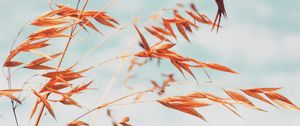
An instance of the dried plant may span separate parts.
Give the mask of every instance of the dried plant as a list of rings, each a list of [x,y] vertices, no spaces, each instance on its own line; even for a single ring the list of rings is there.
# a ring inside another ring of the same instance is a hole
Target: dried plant
[[[29,118],[33,121],[35,126],[41,125],[42,116],[45,110],[55,119],[59,120],[56,115],[55,108],[51,105],[59,103],[66,106],[74,106],[80,109],[86,109],[86,112],[69,122],[68,126],[87,126],[91,124],[86,120],[82,120],[82,118],[98,110],[107,108],[111,106],[120,104],[121,102],[130,100],[129,104],[143,103],[145,98],[143,96],[154,93],[157,94],[157,99],[153,101],[158,103],[168,108],[177,110],[197,117],[207,122],[207,120],[204,115],[200,114],[196,109],[206,107],[213,104],[219,104],[225,107],[238,116],[242,117],[237,111],[236,105],[240,104],[252,109],[260,111],[266,111],[253,103],[248,96],[274,106],[278,105],[284,108],[294,110],[300,110],[300,108],[293,103],[287,98],[277,92],[280,88],[243,88],[234,90],[218,87],[225,93],[222,97],[209,92],[195,91],[185,95],[166,97],[167,87],[181,84],[188,85],[187,82],[181,82],[176,77],[174,73],[162,75],[164,79],[161,83],[155,80],[146,80],[150,86],[149,88],[122,96],[97,105],[93,108],[87,108],[81,105],[81,101],[74,98],[75,95],[87,95],[86,92],[93,89],[93,79],[87,82],[83,81],[87,72],[96,68],[101,65],[108,64],[119,59],[129,59],[129,65],[126,69],[128,75],[125,86],[135,77],[132,73],[138,68],[146,65],[157,59],[158,63],[165,60],[177,70],[187,79],[186,73],[194,79],[196,84],[201,85],[192,69],[202,69],[209,79],[211,79],[206,69],[210,69],[235,74],[239,73],[230,68],[221,64],[205,62],[191,57],[185,56],[173,50],[177,43],[178,38],[184,38],[188,43],[192,43],[189,36],[202,25],[207,25],[218,30],[221,26],[221,18],[226,17],[226,13],[223,0],[215,0],[218,8],[214,21],[197,9],[196,4],[191,3],[189,7],[185,7],[184,4],[178,3],[177,6],[170,11],[167,9],[160,10],[172,16],[156,15],[149,16],[150,22],[159,21],[162,25],[150,25],[145,23],[144,26],[138,26],[139,19],[135,19],[128,24],[121,26],[118,20],[113,15],[109,15],[104,9],[99,11],[87,10],[88,0],[84,1],[78,0],[76,8],[60,4],[50,3],[50,11],[31,21],[30,25],[35,26],[37,30],[28,35],[26,40],[18,44],[14,42],[15,47],[12,48],[3,65],[9,89],[4,89],[0,90],[0,96],[4,96],[11,99],[12,107],[15,117],[16,125],[19,125],[17,114],[15,110],[24,101],[19,98],[24,97],[21,93],[28,90],[36,99]],[[134,46],[141,46],[143,49],[132,54],[120,55],[108,60],[83,69],[78,69],[79,64],[94,48],[76,62],[66,68],[62,67],[63,61],[72,40],[82,29],[87,32],[92,31],[105,35],[99,27],[99,25],[119,31],[132,26],[136,30],[140,44],[135,43]],[[12,76],[11,69],[17,70],[20,69],[26,69],[26,71],[38,71],[39,74],[33,74],[29,80],[40,77],[47,81],[41,83],[39,87],[31,86],[31,83],[27,81],[20,87],[13,90],[11,80],[19,78]],[[53,53],[44,53],[45,48],[52,49],[52,44],[54,44],[54,39],[63,40],[68,39],[63,50]],[[107,115],[112,119],[112,125],[133,126],[129,121],[129,116],[117,121],[109,108]],[[41,56],[28,62],[24,62],[16,57],[21,54],[26,55],[36,54]],[[155,38],[157,42],[149,42],[150,38]],[[135,90],[135,86],[130,86],[129,90]],[[78,5],[83,2],[81,9]],[[18,97],[14,94],[19,94]],[[112,85],[107,84],[108,87]]]

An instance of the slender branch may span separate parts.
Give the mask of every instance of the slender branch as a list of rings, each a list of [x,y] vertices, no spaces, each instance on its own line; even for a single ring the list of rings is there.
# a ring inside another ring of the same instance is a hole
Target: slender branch
[[[66,53],[73,37],[73,33],[74,33],[77,26],[77,22],[74,26],[73,25],[69,36],[68,41],[66,45],[61,58],[58,65],[58,67],[59,69],[62,63]],[[86,0],[82,9],[79,16],[78,15],[78,19],[80,19],[84,10],[85,10],[87,4],[89,0]],[[79,6],[80,0],[78,0],[78,2],[76,6],[76,11],[77,11]]]
[[[103,43],[109,38],[118,32],[124,29],[128,26],[132,24],[136,23],[136,20],[132,20],[132,21],[120,27],[115,31],[111,33],[106,36],[105,37],[105,38],[100,41],[87,52],[79,58],[77,62],[73,65],[72,66],[71,68],[77,65],[84,59],[94,51]],[[101,12],[105,10],[111,6],[118,0],[113,0],[103,8],[102,11],[100,11],[93,16],[93,18],[97,17],[97,16],[102,13]],[[80,32],[78,31],[80,31],[85,27],[81,27],[75,32],[74,32],[73,36],[74,36]],[[87,21],[83,26],[88,24],[89,23],[91,22],[89,21]],[[149,21],[144,24],[148,24],[152,21],[150,19]],[[160,13],[161,11],[163,12],[166,10],[162,9],[161,8]],[[148,16],[141,16],[144,17],[150,17]],[[139,19],[141,18],[140,16]]]
[[[32,79],[37,76],[39,75],[37,74],[35,75],[34,75],[29,78],[22,84],[21,89],[22,90],[23,90],[28,83],[28,81]],[[18,94],[18,97],[16,98],[20,99],[22,92],[22,91]],[[15,105],[15,108],[17,108],[17,105]]]
[[[24,30],[28,25],[30,21],[29,21],[25,23],[19,31],[12,44],[10,49],[10,53],[12,51],[19,37]]]
[[[105,39],[100,42],[95,46],[87,53],[82,57],[81,57],[79,61],[75,63],[76,64],[72,66],[74,66],[78,64],[81,60],[85,58],[85,56],[89,55],[90,53],[100,46],[100,44],[102,44],[106,38],[107,38],[109,37],[105,37]],[[107,85],[105,91],[105,92],[100,101],[100,104],[104,98],[105,96],[106,98],[106,94],[111,90],[111,85],[112,87],[113,83],[111,83]],[[122,56],[118,56],[109,60],[107,60],[98,64],[98,66],[108,63],[117,59],[123,58]],[[122,27],[120,27],[117,31],[117,32],[123,29],[129,25],[132,24],[136,23],[137,19],[136,17],[134,20],[129,23],[128,23]],[[107,6],[107,7],[111,6],[115,1],[114,0],[108,5]],[[147,23],[146,21],[146,24],[150,23],[151,21],[150,19]],[[108,36],[110,37],[113,33],[112,33]],[[127,57],[131,55],[126,56],[125,54],[125,57]],[[91,113],[89,112],[87,113],[85,114],[87,114]],[[92,110],[92,111],[96,111],[97,109],[96,110]],[[130,49],[129,47],[128,50]],[[80,28],[79,30],[81,30]],[[85,116],[84,114],[83,116]]]
[[[122,56],[118,56],[104,61],[97,64],[96,66],[100,66],[103,65],[107,63],[109,63],[115,60],[125,58],[130,56],[134,56],[132,55],[120,55]]]
[[[43,103],[41,109],[39,112],[38,116],[34,125],[34,126],[38,126],[43,112],[45,107],[45,105]],[[37,100],[37,102],[38,102],[38,101]]]
[[[112,76],[112,77],[107,85],[104,90],[101,97],[99,99],[99,104],[102,104],[106,99],[104,98],[107,98],[111,89],[113,89],[113,87],[117,78],[117,75],[118,77],[121,71],[122,65],[123,67],[123,62],[120,62],[115,68],[114,72]],[[95,113],[93,117],[92,115],[91,121],[91,125],[96,119],[96,114],[98,113]]]
[[[108,106],[120,101],[130,97],[133,96],[147,92],[151,92],[154,90],[148,89],[146,90],[145,90],[134,93],[127,95],[121,97],[106,103],[99,105],[101,106],[96,107],[93,109],[81,115],[72,121],[72,122],[76,121],[85,116],[97,110],[99,110],[103,108],[108,107]]]
[[[103,9],[104,10],[108,9],[108,8],[114,4],[114,3],[118,1],[116,0],[112,0],[111,2],[106,5]]]
[[[14,101],[11,100],[11,105],[13,112],[16,125],[17,126],[19,126],[18,121],[17,114],[16,113],[16,109]]]
[[[11,101],[11,105],[13,112],[14,118],[16,125],[17,126],[19,126],[18,120],[16,112],[16,108],[14,107],[15,105],[15,103],[12,99]],[[10,68],[8,68],[8,72],[7,79],[9,89],[11,89],[11,73]]]
[[[72,30],[71,30],[67,44],[64,50],[61,58],[58,64],[57,71],[60,68],[63,60],[68,48],[73,37],[72,37],[77,25],[76,23],[73,27],[72,25]],[[45,106],[43,103],[42,106],[36,121],[35,126],[38,126],[42,115],[44,110]],[[88,0],[86,0],[80,14],[78,18],[80,19],[80,17],[81,17],[84,10],[88,2]],[[76,7],[76,11],[78,10],[79,6],[81,0],[78,0]],[[48,94],[46,98],[47,99],[50,94]]]
[[[27,21],[24,26],[20,29],[11,46],[10,51],[11,53],[17,40],[23,31],[26,27],[28,23]],[[13,112],[14,117],[16,125],[17,126],[19,126],[17,115],[16,110],[15,104],[18,104],[16,103],[12,100],[11,101],[11,105]],[[9,67],[8,66],[8,71],[7,75],[4,74],[6,77],[9,89],[11,89],[11,76],[12,78],[11,73],[11,71]],[[2,70],[3,72],[3,68],[2,66]]]
[[[42,116],[43,112],[45,108],[45,106],[43,103],[42,106],[36,121],[34,125],[34,126],[38,126]],[[50,93],[46,95],[46,99],[49,97]],[[38,100],[37,101],[38,103]]]
[[[127,26],[129,25],[127,24],[128,25],[124,25],[122,28],[122,29],[118,29],[117,31],[111,33],[103,39],[100,41],[87,52],[78,59],[78,61],[75,61],[77,62],[73,65],[72,66],[71,68],[77,65],[84,59],[93,52],[102,44],[109,38],[113,35],[119,31],[121,31],[121,30]],[[78,34],[78,31],[73,34],[74,36],[77,32]]]

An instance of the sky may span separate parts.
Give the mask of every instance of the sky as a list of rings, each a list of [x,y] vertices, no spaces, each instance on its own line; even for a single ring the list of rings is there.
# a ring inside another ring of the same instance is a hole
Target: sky
[[[285,95],[296,104],[300,106],[300,42],[300,18],[298,6],[300,2],[295,0],[284,1],[274,0],[255,0],[247,1],[225,0],[228,17],[222,22],[223,26],[218,33],[210,32],[210,27],[204,26],[189,36],[193,44],[188,44],[184,39],[179,38],[176,50],[182,54],[196,58],[203,61],[219,63],[230,67],[239,72],[239,76],[210,70],[208,71],[216,84],[224,88],[235,89],[253,87],[284,87],[279,92]],[[205,126],[263,126],[267,125],[278,126],[298,126],[300,122],[300,112],[274,108],[258,101],[252,100],[258,105],[269,111],[265,113],[249,109],[242,106],[238,106],[240,114],[245,118],[239,118],[221,106],[215,105],[203,108],[196,109],[208,119],[208,123],[186,114],[166,108],[157,103],[153,102],[129,105],[121,105],[112,107],[117,119],[127,116],[131,118],[131,123],[136,126],[163,126],[167,125],[178,126],[194,126],[198,125]],[[0,0],[0,7],[1,22],[0,27],[0,65],[7,56],[12,42],[20,29],[26,26],[17,42],[21,42],[30,32],[35,31],[34,27],[27,26],[27,22],[48,11],[47,1],[35,0]],[[86,80],[95,79],[93,87],[98,89],[81,96],[75,97],[85,106],[91,108],[105,101],[129,93],[120,83],[126,78],[126,69],[129,63],[120,60],[109,64],[104,65],[89,73]],[[104,42],[81,63],[82,68],[86,67],[126,52],[129,47],[133,46],[130,51],[141,50],[137,44],[137,34],[130,25],[120,32],[104,28],[103,33],[108,36],[113,33],[112,37],[107,37]],[[121,25],[130,22],[133,18],[146,16],[156,13],[158,9],[175,7],[177,0],[117,0],[106,10],[108,14],[120,21]],[[145,89],[150,79],[159,79],[161,73],[175,73],[177,78],[184,81],[183,77],[165,60],[158,69],[155,63],[147,65],[134,71],[132,75],[139,74],[136,80],[129,82],[138,89]],[[86,33],[81,31],[82,38],[76,38],[71,45],[70,52],[66,57],[63,67],[73,63],[82,55],[105,38],[94,32]],[[66,107],[59,104],[52,104],[57,116],[57,120],[52,119],[49,115],[45,116],[41,122],[43,126],[64,125],[85,111],[74,107]],[[29,126],[34,124],[28,118],[35,98],[31,96],[29,91],[25,91],[24,95],[29,96],[17,110],[20,126]],[[207,91],[221,94],[212,86],[208,85],[192,86],[185,86],[169,87],[167,96],[183,94],[193,90]],[[15,126],[9,100],[1,97],[0,102],[0,114],[4,119],[0,119],[1,125]],[[193,1],[199,7],[201,11],[211,17],[215,16],[216,6],[212,0],[186,0],[185,5]],[[101,110],[83,119],[91,122],[92,125],[110,125],[110,121],[105,115],[105,111]],[[16,74],[17,79],[12,80],[16,88],[35,72],[29,72],[20,69]],[[99,1],[91,0],[86,9],[97,10],[104,8],[111,0],[105,0]],[[195,69],[195,73],[200,81],[207,80],[202,71]],[[0,75],[0,89],[7,89],[5,77]],[[55,0],[55,2],[67,5],[74,6],[76,2]],[[137,24],[143,26],[153,24],[142,18]],[[61,50],[64,42],[57,41],[55,51]],[[109,83],[113,83],[110,92],[105,92],[106,87]],[[21,60],[29,61],[32,57],[25,57]],[[146,99],[152,99],[155,97],[150,95]],[[38,87],[38,84],[32,84],[31,87]],[[192,82],[192,77],[186,80]],[[119,72],[121,68],[125,69]]]

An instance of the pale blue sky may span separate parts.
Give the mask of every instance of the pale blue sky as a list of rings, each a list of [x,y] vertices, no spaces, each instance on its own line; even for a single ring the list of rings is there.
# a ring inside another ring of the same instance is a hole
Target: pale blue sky
[[[300,105],[300,88],[299,84],[300,80],[300,19],[299,10],[300,1],[294,0],[283,1],[277,0],[244,0],[240,1],[236,0],[225,0],[228,15],[228,19],[223,21],[224,28],[220,30],[218,34],[210,32],[210,28],[204,27],[198,31],[191,35],[192,45],[187,44],[183,39],[179,39],[179,43],[176,50],[188,56],[191,56],[204,61],[215,62],[229,66],[242,74],[235,75],[214,71],[209,71],[215,82],[225,88],[266,87],[285,87],[279,92],[284,94],[298,105]],[[300,112],[281,109],[276,109],[254,100],[256,104],[264,108],[268,108],[269,112],[263,113],[248,109],[244,107],[239,107],[241,113],[245,120],[238,118],[227,110],[219,106],[215,105],[210,107],[197,109],[209,119],[210,124],[193,117],[164,107],[156,103],[150,103],[113,107],[118,119],[124,116],[130,116],[132,123],[136,126],[163,126],[167,125],[178,126],[194,126],[198,125],[207,126],[283,126],[298,126],[300,123]],[[0,14],[1,18],[0,29],[0,64],[3,64],[5,58],[8,54],[9,48],[18,31],[30,20],[48,11],[46,0],[0,0]],[[161,8],[173,7],[177,3],[173,0],[118,0],[107,10],[108,14],[116,18],[122,24],[126,24],[134,17],[149,15],[150,14]],[[88,66],[117,55],[126,49],[131,42],[136,42],[136,33],[131,27],[115,34],[102,45],[88,58],[81,65]],[[86,95],[77,97],[85,106],[92,107],[97,105],[105,87],[110,81],[116,67],[122,67],[118,61],[110,65],[105,65],[91,72],[89,78],[95,78],[95,83],[93,87],[100,89],[96,91],[91,91]],[[161,72],[168,73],[174,72],[181,81],[185,79],[167,62],[163,62],[161,67],[156,68],[154,63],[139,69],[135,73],[145,72],[131,84],[140,88],[144,88],[149,79],[158,79]],[[73,63],[75,59],[92,47],[104,37],[92,32],[88,34],[83,32],[79,35],[83,37],[75,40],[70,50],[74,52],[67,55],[64,66]],[[49,116],[45,116],[42,126],[64,125],[79,114],[85,111],[74,107],[70,108],[64,107],[60,104],[52,104],[58,117],[56,122]],[[13,117],[8,99],[0,98],[0,114],[5,118],[0,120],[0,125],[14,126]],[[21,126],[33,125],[27,118],[32,108],[32,103],[33,99],[29,97],[18,110]],[[193,0],[210,17],[214,17],[216,8],[213,0]],[[113,90],[109,93],[112,97],[116,97],[125,94],[124,89],[119,84],[125,75],[123,70],[116,79]],[[105,116],[103,111],[99,114],[93,114],[94,118],[88,117],[84,120],[92,120],[95,124],[109,125],[110,121]],[[87,7],[89,9],[102,9],[110,0],[91,0]],[[198,90],[197,86],[170,87],[170,92],[167,96],[184,92],[188,92],[180,88],[185,88],[188,90]],[[21,69],[16,75],[19,78],[13,81],[16,87],[32,74]],[[194,70],[200,81],[205,81],[206,79],[203,73],[199,70]],[[212,87],[204,84],[201,88],[202,90],[220,93]],[[19,40],[23,40],[34,28],[28,27],[24,32]],[[0,88],[6,88],[6,82],[2,74],[0,77]],[[74,5],[76,1],[63,1],[67,5]],[[108,34],[113,31],[105,29],[104,33]],[[138,23],[144,25],[144,19]],[[139,49],[136,43],[134,50]],[[190,77],[188,81],[194,81]],[[35,83],[32,87],[38,87]],[[126,63],[123,67],[127,67]],[[153,98],[149,95],[149,99]]]

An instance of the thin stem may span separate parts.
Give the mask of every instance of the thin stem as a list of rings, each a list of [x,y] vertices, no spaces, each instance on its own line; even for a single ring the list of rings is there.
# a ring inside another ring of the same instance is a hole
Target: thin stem
[[[149,89],[147,90],[145,90],[134,93],[124,96],[123,96],[119,98],[106,103],[102,104],[99,106],[81,115],[72,121],[72,122],[76,121],[85,116],[95,111],[109,106],[110,105],[125,99],[130,97],[133,96],[143,93],[147,92],[151,92],[154,90]]]
[[[103,9],[104,10],[108,9],[108,8],[114,4],[117,0],[112,0],[111,2],[106,5]]]
[[[120,55],[122,56],[118,56],[111,59],[106,60],[97,64],[96,66],[100,66],[105,64],[108,63],[109,63],[115,60],[125,58],[133,55]]]
[[[34,126],[38,126],[42,116],[43,112],[45,108],[45,106],[43,103],[37,119],[34,125]],[[46,96],[46,99],[49,97],[50,93],[49,92]],[[37,101],[38,103],[38,100]]]
[[[121,61],[116,67],[113,74],[111,79],[108,84],[105,88],[103,92],[101,97],[99,98],[100,100],[99,99],[99,104],[102,104],[106,99],[104,98],[107,98],[111,89],[113,89],[113,87],[117,78],[118,75],[119,77],[121,70],[121,69],[123,65],[123,64]],[[96,114],[98,113],[95,113],[93,117],[92,115],[91,121],[91,125],[96,119]]]
[[[211,77],[205,68],[202,68],[202,69],[210,81],[212,81],[212,78]]]
[[[66,53],[73,37],[73,34],[77,26],[77,22],[74,26],[73,25],[69,36],[68,41],[66,45],[61,58],[58,65],[58,67],[59,69],[62,63]],[[78,19],[80,19],[84,10],[85,10],[87,4],[89,0],[86,0],[82,9],[79,16],[78,15]],[[80,0],[78,0],[77,6],[76,7],[76,11],[77,11],[79,6]]]
[[[25,25],[21,28],[13,42],[12,46],[11,44],[10,52],[12,52],[14,46],[18,38],[21,34],[27,25],[28,21],[26,24],[25,22]],[[19,126],[17,115],[16,110],[15,104],[13,100],[11,100],[11,105],[13,112],[16,125],[17,126]],[[6,75],[6,77],[8,84],[9,89],[11,89],[11,72],[9,66],[8,69],[8,75]]]
[[[94,51],[98,48],[100,48],[98,47],[106,41],[106,40],[119,31],[123,30],[122,29],[118,29],[117,31],[111,33],[103,39],[100,41],[87,52],[79,58],[77,62],[73,65],[72,66],[71,68],[77,65],[84,59]],[[121,28],[124,28],[129,25],[125,25]],[[78,34],[78,31],[73,34],[74,36],[77,32]]]
[[[14,103],[15,105],[14,101],[11,100],[11,106],[13,111],[14,117],[16,124],[16,126],[19,126],[18,121],[17,115],[16,112],[16,107],[13,106],[15,106]]]
[[[43,103],[41,109],[39,112],[36,122],[35,122],[34,126],[38,126],[43,112],[44,111],[45,105]],[[37,102],[38,102],[38,101],[37,100]]]
[[[29,21],[25,23],[23,27],[22,25],[22,27],[18,33],[11,46],[10,51],[10,53],[13,49],[15,45],[17,40],[21,34],[28,25],[30,21]]]
[[[101,66],[105,64],[109,63],[116,60],[128,57],[132,56],[134,56],[129,54],[127,55],[123,55],[117,56],[113,58],[105,60],[101,62],[100,62],[97,64],[91,67],[93,68],[97,68],[95,67]],[[74,67],[75,66],[77,65],[75,64],[69,68],[67,69],[70,69]]]
[[[39,75],[37,74],[38,75],[34,75],[29,78],[22,84],[21,89],[22,90],[23,90],[28,83],[28,81],[32,79],[37,76]],[[20,99],[22,92],[22,91],[18,94],[18,97],[16,98]],[[17,105],[15,105],[15,108],[17,108]]]
[[[100,100],[100,104],[106,96],[109,91],[110,91],[113,84],[114,83],[110,83],[110,84],[106,86],[105,92],[101,99]],[[74,64],[76,65],[86,56],[90,53],[97,48],[98,48],[99,45],[105,41],[103,39],[103,42],[102,40],[100,44],[100,42],[93,48],[76,63]],[[122,56],[118,56],[109,60],[107,60],[98,64],[98,66],[105,64],[120,58],[124,58]],[[132,24],[136,23],[136,20],[135,20],[131,21],[131,22],[127,24],[122,27],[121,27],[117,30],[119,31],[123,29],[129,25]],[[109,7],[112,3],[116,2],[114,0],[108,5]],[[150,23],[151,20],[149,20],[146,24]],[[131,55],[125,56],[127,55],[123,56],[126,57],[130,56]],[[114,33],[112,33],[108,36],[110,36]],[[97,110],[92,110],[94,111],[98,110],[96,109]],[[88,114],[91,112],[86,113]],[[128,51],[130,49],[129,47]],[[79,30],[81,30],[80,28]],[[106,38],[108,38],[107,36]]]
[[[137,21],[134,20],[120,27],[115,31],[106,36],[105,37],[105,38],[100,41],[92,48],[82,56],[79,59],[71,68],[77,65],[90,54],[94,51],[103,43],[109,38],[113,35],[120,31],[124,29],[131,24],[133,24]],[[97,17],[102,12],[108,8],[116,2],[118,0],[113,0],[103,8],[102,11],[100,11],[93,16],[93,18]],[[80,31],[85,27],[81,27],[75,32],[74,32],[73,36],[74,36],[80,32],[78,31]],[[88,21],[83,25],[86,25],[91,22],[89,21]],[[146,21],[146,24],[150,23],[151,20],[150,19],[147,23]],[[149,16],[144,16],[147,17]]]
[[[28,23],[27,21],[25,24],[20,30],[14,40],[11,46],[10,51],[11,53],[12,51],[14,46],[17,40],[23,31],[26,27]],[[16,110],[15,104],[18,104],[16,103],[12,100],[11,101],[11,105],[13,112],[16,125],[17,126],[19,126],[17,115]],[[7,80],[9,89],[11,89],[11,76],[12,78],[10,69],[8,66],[8,75],[5,75]],[[3,72],[3,67],[2,70]]]
[[[14,118],[16,125],[17,126],[19,126],[16,112],[16,108],[15,107],[14,108],[15,104],[13,100],[11,100],[11,105],[13,112]],[[9,89],[11,89],[11,72],[9,67],[8,69],[8,73],[7,77],[8,75],[7,80]]]
[[[72,29],[69,36],[70,36],[68,40],[67,44],[64,50],[61,58],[58,64],[57,71],[60,68],[63,61],[65,55],[72,39],[74,37],[72,37],[77,25],[76,23],[73,27],[72,25]],[[43,104],[38,116],[36,121],[35,126],[38,126],[42,115],[45,107],[45,105]],[[88,2],[88,0],[86,0],[80,14],[78,18],[80,19],[80,17],[81,17],[84,10]],[[76,7],[76,11],[77,11],[81,0],[78,0]],[[47,99],[50,94],[48,94],[46,98]]]

